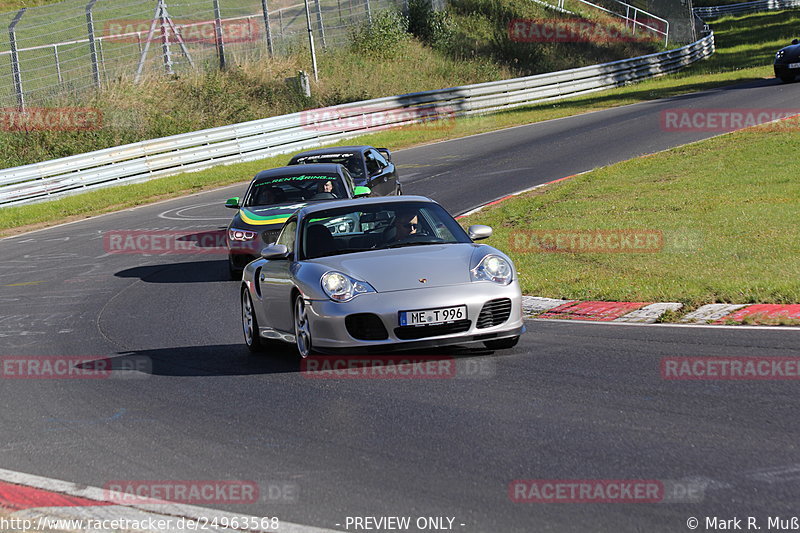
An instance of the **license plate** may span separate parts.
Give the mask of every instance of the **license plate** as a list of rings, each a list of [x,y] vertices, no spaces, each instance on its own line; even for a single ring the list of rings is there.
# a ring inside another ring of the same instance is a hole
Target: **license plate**
[[[792,63],[788,65],[789,70],[790,69],[796,69],[800,68],[800,63]]]
[[[420,310],[408,311],[403,311],[399,313],[399,321],[401,326],[433,325],[465,319],[467,318],[467,305]]]

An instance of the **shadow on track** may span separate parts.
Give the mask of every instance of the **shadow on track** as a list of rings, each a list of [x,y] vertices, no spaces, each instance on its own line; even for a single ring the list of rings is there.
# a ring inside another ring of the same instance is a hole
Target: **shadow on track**
[[[197,283],[230,281],[227,259],[222,260],[213,260],[154,265],[140,266],[116,272],[114,277],[127,278],[136,278],[149,283]]]
[[[278,344],[261,354],[251,355],[244,344],[227,344],[225,345],[197,346],[143,350],[123,352],[110,357],[112,369],[117,371],[134,370],[145,374],[165,376],[218,376],[249,375],[304,372],[305,368],[295,351],[293,345],[285,344]],[[388,358],[394,361],[404,358],[416,360],[433,361],[450,359],[461,360],[476,358],[481,359],[495,353],[485,349],[461,347],[456,346],[414,352],[408,351],[389,354],[331,355],[321,355],[317,357],[332,360],[353,358],[358,360]]]

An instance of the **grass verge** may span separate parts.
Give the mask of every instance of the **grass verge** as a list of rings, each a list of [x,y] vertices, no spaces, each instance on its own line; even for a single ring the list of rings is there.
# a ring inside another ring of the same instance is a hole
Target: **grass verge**
[[[800,189],[792,166],[776,164],[798,148],[797,132],[757,127],[600,169],[505,202],[461,220],[466,224],[489,224],[497,230],[488,242],[508,252],[519,270],[523,293],[556,298],[616,301],[678,301],[692,308],[709,303],[792,303],[800,301],[800,231],[796,223]],[[563,253],[569,239],[581,229],[611,245],[608,235],[640,234],[645,241],[649,231],[659,236],[658,244],[639,254],[606,247],[607,253],[579,253],[588,247],[577,245],[568,253]],[[545,243],[550,250],[541,253],[539,243]],[[566,240],[555,246],[558,235]]]
[[[710,59],[696,64],[679,74],[647,81],[627,87],[554,103],[538,105],[493,115],[460,119],[449,128],[414,126],[360,137],[346,144],[359,143],[387,146],[394,150],[440,140],[453,138],[628,104],[692,92],[765,77],[771,75],[770,56],[792,35],[800,20],[797,10],[722,19],[714,27],[717,37],[717,53]],[[107,212],[247,180],[258,170],[284,164],[289,159],[288,155],[255,162],[228,166],[155,180],[144,183],[99,190],[46,203],[0,209],[0,235],[7,235],[25,230]]]

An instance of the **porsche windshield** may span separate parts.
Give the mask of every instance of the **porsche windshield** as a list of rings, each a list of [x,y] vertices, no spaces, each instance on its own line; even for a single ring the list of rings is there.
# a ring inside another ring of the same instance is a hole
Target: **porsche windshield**
[[[258,180],[252,185],[244,205],[249,206],[259,206],[320,200],[342,198],[348,198],[344,184],[340,176],[335,174],[323,174],[311,175],[301,174],[297,175],[271,177]]]
[[[418,202],[405,202],[333,209],[311,214],[302,222],[300,251],[302,259],[311,259],[319,257],[372,250],[436,244],[472,242],[467,234],[451,216],[438,204]]]

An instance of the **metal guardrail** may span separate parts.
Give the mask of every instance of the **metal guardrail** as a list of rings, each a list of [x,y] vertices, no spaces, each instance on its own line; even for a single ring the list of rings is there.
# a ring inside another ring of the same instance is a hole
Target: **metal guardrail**
[[[694,13],[703,18],[714,18],[726,15],[734,15],[751,13],[765,11],[787,9],[796,7],[800,7],[800,0],[758,0],[754,1],[719,6],[705,7],[697,7],[693,9]]]
[[[309,148],[386,128],[436,120],[447,120],[459,116],[498,111],[525,105],[577,96],[676,71],[714,53],[714,35],[710,35],[678,49],[614,62],[527,77],[382,98],[290,114],[135,143],[8,169],[0,170],[0,207],[45,200],[107,186],[140,182],[168,175],[205,169],[218,165],[250,161]]]

